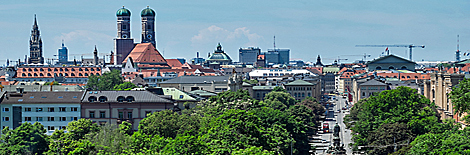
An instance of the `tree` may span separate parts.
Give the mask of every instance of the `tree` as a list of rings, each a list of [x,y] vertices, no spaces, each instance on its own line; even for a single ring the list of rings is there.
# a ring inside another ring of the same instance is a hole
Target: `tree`
[[[272,91],[265,96],[264,101],[267,105],[269,107],[273,107],[271,108],[283,110],[288,109],[288,108],[296,103],[296,101],[289,93],[274,91]]]
[[[134,89],[132,88],[137,88],[137,86],[131,82],[124,82],[124,83],[117,85],[114,86],[114,90],[122,91],[124,90],[128,91]]]
[[[280,86],[275,86],[277,87],[274,87],[273,91],[276,92],[282,92],[287,93],[287,92],[284,88]]]
[[[459,115],[457,116],[461,116],[463,113],[467,113],[470,112],[470,79],[468,79],[466,78],[459,82],[459,84],[453,87],[451,92],[450,94],[450,98],[452,102],[455,113]],[[470,123],[470,118],[468,114],[464,119],[466,123]]]
[[[408,125],[407,124],[399,123],[385,123],[387,124],[383,124],[377,129],[368,134],[367,141],[371,142],[370,145],[377,146],[388,146],[386,147],[377,147],[371,148],[373,149],[368,152],[368,154],[388,154],[394,152],[394,144],[406,144],[412,141],[415,137],[415,136],[408,127]],[[399,145],[396,148],[399,149],[403,146]]]
[[[96,90],[113,90],[116,85],[119,85],[123,83],[123,79],[119,70],[112,70],[112,71],[105,73],[100,76],[94,75],[92,75],[88,77],[88,81],[86,87],[87,89]]]
[[[14,129],[15,130],[10,130],[8,127],[2,130],[3,135],[1,135],[0,141],[0,154],[41,154],[48,150],[48,139],[46,135],[45,136],[46,130],[43,125],[38,122],[33,123],[35,124],[28,123],[30,122],[25,122],[20,126]]]
[[[60,85],[57,81],[53,81],[53,84],[51,85]],[[50,85],[52,83],[50,82],[46,82],[42,85]]]
[[[402,123],[406,125],[413,135],[421,135],[429,132],[438,127],[439,127],[439,119],[437,116],[436,106],[423,96],[416,93],[416,90],[406,87],[399,87],[396,89],[383,91],[378,94],[367,99],[358,104],[356,104],[353,110],[355,112],[353,116],[349,116],[345,121],[355,121],[354,126],[350,128],[357,134],[352,137],[355,142],[354,146],[365,145],[370,145],[376,141],[372,139],[367,139],[370,133],[375,131],[384,124]],[[384,134],[392,134],[390,133],[381,133]]]
[[[470,128],[467,127],[462,130],[449,130],[443,133],[437,133],[439,134],[430,133],[418,136],[413,142],[410,143],[411,147],[407,153],[410,154],[470,154],[470,139],[468,138],[470,135]]]
[[[171,110],[162,110],[164,111],[155,112],[145,118],[140,122],[139,127],[139,131],[144,134],[151,135],[158,135],[164,137],[168,137],[175,138],[179,134],[183,134],[187,132],[193,132],[197,133],[199,131],[200,123],[200,116],[196,115],[184,115],[186,114],[181,115]]]
[[[99,131],[99,126],[95,123],[92,122],[92,120],[86,119],[80,119],[77,121],[73,121],[68,124],[67,128],[70,134],[70,138],[73,140],[77,140],[84,139],[85,137],[85,135],[95,133]]]

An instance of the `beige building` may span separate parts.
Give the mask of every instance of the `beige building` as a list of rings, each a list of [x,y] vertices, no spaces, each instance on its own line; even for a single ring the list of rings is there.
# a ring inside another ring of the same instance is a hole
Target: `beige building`
[[[294,97],[297,100],[302,100],[306,98],[307,97],[315,97],[316,99],[320,99],[321,91],[321,87],[319,83],[319,82],[315,84],[310,83],[303,80],[298,80],[294,81],[284,85],[284,87],[290,95]]]
[[[149,114],[155,112],[167,109],[173,109],[175,105],[171,100],[171,96],[160,96],[147,91],[86,91],[82,98],[81,105],[81,118],[91,119],[92,121],[102,125],[107,123],[116,124],[120,124],[124,121],[131,123],[134,130],[138,129],[139,122]]]
[[[433,102],[438,106],[438,112],[440,113],[441,119],[452,118],[459,120],[458,116],[454,116],[453,106],[451,101],[448,96],[452,90],[452,87],[458,84],[462,80],[464,79],[464,74],[451,74],[443,72],[436,73],[430,73],[430,81],[425,81],[424,86],[424,96]]]
[[[388,85],[376,79],[371,79],[367,81],[359,84],[358,83],[358,87],[356,95],[354,96],[355,98],[353,101],[357,102],[358,101],[365,98],[369,98],[371,96],[375,93],[378,93],[382,91],[387,90],[388,86]]]

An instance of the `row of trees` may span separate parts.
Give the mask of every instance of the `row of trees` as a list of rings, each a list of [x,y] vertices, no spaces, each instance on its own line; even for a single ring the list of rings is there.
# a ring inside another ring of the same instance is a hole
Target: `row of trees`
[[[211,98],[192,109],[183,110],[179,113],[168,110],[152,113],[140,122],[138,131],[133,131],[130,123],[124,122],[118,126],[106,125],[101,127],[89,120],[83,119],[69,123],[66,133],[62,130],[56,130],[52,136],[46,136],[44,127],[38,123],[33,124],[25,123],[13,130],[7,128],[3,130],[3,134],[0,140],[0,154],[142,154],[290,154],[291,150],[295,154],[308,154],[310,147],[308,143],[308,136],[316,131],[319,116],[326,110],[312,98],[299,102],[281,90],[267,94],[264,101],[259,101],[249,97],[248,91],[224,92]]]
[[[369,154],[388,154],[392,153],[399,154],[446,154],[451,153],[468,154],[468,145],[460,145],[460,142],[452,142],[448,140],[459,140],[469,135],[468,129],[460,131],[458,130],[460,126],[453,120],[441,120],[436,109],[436,105],[423,96],[419,94],[415,90],[408,87],[398,87],[398,89],[383,91],[369,98],[361,100],[351,109],[350,114],[346,116],[345,120],[346,126],[352,130],[354,143],[353,148],[358,150],[358,146],[364,146]],[[461,143],[469,141],[467,140]],[[453,143],[452,145],[447,143]]]

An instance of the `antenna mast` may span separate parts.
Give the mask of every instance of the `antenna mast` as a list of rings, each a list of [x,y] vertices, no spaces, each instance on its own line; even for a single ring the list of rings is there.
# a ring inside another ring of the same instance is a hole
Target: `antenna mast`
[[[274,47],[274,51],[276,51],[275,38],[275,34],[274,36],[274,44],[273,42]]]
[[[459,35],[457,35],[457,46],[456,57],[456,61],[459,62],[460,60],[460,56],[459,43]]]

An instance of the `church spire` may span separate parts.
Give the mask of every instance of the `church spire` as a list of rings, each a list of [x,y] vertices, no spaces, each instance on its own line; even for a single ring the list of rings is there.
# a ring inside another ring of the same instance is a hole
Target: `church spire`
[[[31,31],[30,44],[30,56],[27,63],[34,64],[42,64],[44,63],[44,59],[42,55],[42,40],[40,36],[40,32],[37,24],[36,13],[34,16],[34,23],[33,27]]]

